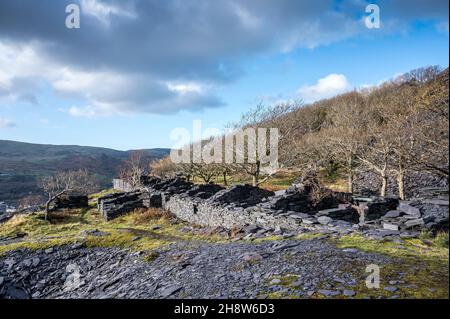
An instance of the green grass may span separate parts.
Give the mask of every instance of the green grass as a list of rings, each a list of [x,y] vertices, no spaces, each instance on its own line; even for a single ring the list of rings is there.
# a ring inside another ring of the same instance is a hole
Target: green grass
[[[397,294],[398,298],[411,299],[449,299],[449,256],[448,233],[441,233],[434,237],[424,232],[418,239],[406,239],[400,244],[389,241],[381,241],[371,240],[358,235],[338,237],[332,237],[326,240],[342,249],[349,248],[355,248],[361,251],[385,255],[392,258],[392,262],[380,266],[380,289],[370,289],[366,287],[365,280],[369,274],[365,272],[365,265],[354,262],[340,270],[341,274],[349,273],[358,280],[356,286],[344,287],[342,288],[352,290],[357,294],[353,298],[359,299],[368,298],[388,298]],[[294,274],[282,276],[276,276],[269,279],[268,284],[273,278],[281,281],[275,285],[293,290],[288,293],[274,292],[268,293],[262,292],[260,293],[270,299],[305,298],[305,296],[295,292],[302,288],[292,285],[299,278]],[[294,239],[299,240],[310,240],[322,237],[322,234],[310,233],[298,234]],[[317,292],[308,298],[317,299],[328,298]],[[390,292],[383,289],[388,286],[394,286],[400,288],[395,292]],[[278,236],[259,239],[253,241],[280,240]],[[309,254],[304,254],[300,258],[307,260]],[[399,281],[398,284],[390,285],[389,281]],[[342,294],[333,298],[346,299]],[[290,262],[287,258],[285,262]]]
[[[398,284],[399,289],[395,294],[402,298],[418,298],[449,299],[449,258],[448,233],[442,233],[433,238],[427,234],[423,234],[420,238],[405,240],[400,244],[389,241],[382,241],[370,240],[361,236],[344,236],[340,238],[331,240],[340,248],[356,248],[363,251],[374,253],[378,253],[390,256],[396,259],[395,263],[381,267],[381,289],[368,289],[362,281],[355,291],[358,292],[355,298],[375,297],[387,297],[393,294],[384,290],[385,286],[390,286],[389,281],[393,280],[395,281],[399,280],[399,274],[404,274],[401,279],[406,285]],[[360,273],[361,277],[367,276],[367,273]]]
[[[143,212],[137,211],[108,222],[102,218],[95,208],[87,209],[70,210],[53,214],[50,221],[45,221],[42,213],[16,216],[4,224],[0,226],[0,238],[14,238],[17,234],[26,233],[26,237],[21,241],[0,246],[0,255],[19,248],[36,249],[44,249],[55,246],[70,244],[76,242],[83,242],[88,247],[115,247],[128,248],[134,251],[143,251],[150,254],[154,249],[166,247],[173,242],[182,241],[223,241],[221,237],[214,235],[197,235],[180,231],[183,224],[173,224],[165,217],[153,218],[143,221],[138,219]],[[85,236],[82,232],[88,230],[98,230],[109,234],[105,236]],[[160,228],[155,230],[155,225]]]

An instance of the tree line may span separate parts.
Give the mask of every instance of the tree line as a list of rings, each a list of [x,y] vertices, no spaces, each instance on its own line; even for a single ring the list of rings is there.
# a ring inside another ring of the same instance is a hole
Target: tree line
[[[234,129],[240,129],[264,127],[275,127],[279,129],[278,154],[281,168],[297,170],[319,170],[330,166],[337,167],[346,175],[348,193],[353,193],[356,173],[360,169],[369,170],[377,175],[381,185],[379,191],[380,196],[386,196],[389,178],[394,178],[397,182],[399,198],[406,199],[406,177],[413,172],[424,172],[449,179],[449,120],[448,69],[444,70],[436,66],[414,70],[377,86],[353,91],[307,105],[297,101],[284,102],[273,106],[266,106],[261,103],[243,115],[240,120],[229,126]],[[237,175],[250,177],[254,186],[258,186],[275,173],[262,166],[258,158],[253,163],[229,164],[221,163],[205,164],[199,163],[175,164],[167,157],[151,164],[150,169],[155,175],[170,176],[181,173],[188,178],[198,177],[206,183],[222,178],[224,185],[228,184],[227,178]],[[207,139],[199,143],[209,143]]]

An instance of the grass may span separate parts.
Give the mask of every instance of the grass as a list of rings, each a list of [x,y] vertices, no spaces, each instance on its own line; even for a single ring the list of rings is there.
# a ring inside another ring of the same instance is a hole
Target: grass
[[[283,170],[278,172],[266,181],[260,184],[259,187],[268,190],[273,191],[277,191],[286,189],[293,184],[296,179],[301,175],[299,172],[293,171]],[[347,184],[345,176],[341,174],[336,174],[336,176],[329,176],[324,172],[320,172],[319,177],[325,187],[332,189],[334,191],[338,191],[347,192]],[[241,183],[252,184],[252,179],[247,176],[232,176],[230,179],[229,184],[236,183]],[[215,183],[223,186],[223,179],[220,177],[214,180]],[[194,180],[198,183],[204,183],[200,180]]]
[[[89,201],[92,202],[96,201],[98,198],[103,197],[107,195],[114,194],[114,193],[118,193],[120,191],[111,188],[109,189],[103,190],[97,193],[89,195]]]
[[[389,241],[378,241],[372,240],[359,236],[345,236],[332,240],[339,248],[356,248],[363,251],[387,255],[395,258],[397,262],[383,266],[380,270],[381,278],[381,289],[368,289],[362,281],[355,291],[358,292],[355,298],[375,297],[386,297],[393,294],[384,290],[385,286],[390,286],[389,281],[404,281],[406,285],[401,284],[397,285],[399,289],[395,294],[400,298],[418,298],[449,299],[449,258],[448,233],[442,233],[433,238],[428,234],[424,233],[418,238],[405,240],[400,244]],[[360,273],[362,277],[367,276],[367,273]]]
[[[23,248],[34,250],[69,244],[76,242],[83,242],[88,247],[113,247],[128,248],[134,251],[142,251],[146,254],[151,254],[156,249],[167,247],[172,243],[180,241],[219,241],[224,240],[216,235],[196,235],[180,231],[184,225],[179,223],[173,223],[169,215],[158,210],[139,210],[111,221],[106,222],[94,208],[70,210],[54,213],[50,221],[45,221],[42,213],[36,213],[29,215],[21,215],[15,216],[4,224],[0,225],[0,238],[13,238],[20,234],[26,234],[24,240],[0,246],[0,255],[16,249]],[[108,234],[103,236],[84,235],[83,231],[98,230]]]

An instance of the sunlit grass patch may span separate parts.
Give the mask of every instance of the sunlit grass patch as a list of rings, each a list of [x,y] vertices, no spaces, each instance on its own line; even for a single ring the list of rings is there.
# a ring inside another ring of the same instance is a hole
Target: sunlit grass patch
[[[0,245],[0,254],[20,248],[37,249],[43,249],[60,245],[68,244],[78,241],[84,242],[89,247],[113,247],[128,248],[135,251],[149,251],[167,246],[171,243],[181,241],[195,241],[218,242],[224,239],[216,235],[200,235],[180,231],[184,224],[172,221],[171,217],[166,212],[155,210],[139,210],[108,222],[103,219],[96,209],[76,209],[52,213],[52,219],[45,221],[42,213],[16,216],[4,224],[0,226],[0,238],[15,238],[20,234],[25,237],[8,244]],[[93,236],[88,232],[96,230],[104,234],[97,236]]]
[[[393,257],[395,261],[391,264],[381,267],[381,285],[380,289],[368,289],[363,281],[361,281],[356,298],[373,297],[388,297],[394,295],[383,288],[390,286],[389,281],[399,281],[399,278],[406,283],[396,285],[399,289],[393,294],[401,298],[441,298],[448,299],[449,295],[449,261],[448,234],[443,233],[431,239],[418,238],[405,240],[400,244],[389,241],[380,241],[372,240],[359,236],[344,236],[338,239],[333,239],[337,246],[341,248],[356,248],[362,251],[387,255]],[[362,273],[361,276],[367,276],[367,274]]]

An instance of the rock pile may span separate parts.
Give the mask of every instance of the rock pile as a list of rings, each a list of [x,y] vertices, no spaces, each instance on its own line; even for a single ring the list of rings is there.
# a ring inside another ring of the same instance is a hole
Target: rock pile
[[[209,199],[209,202],[216,204],[223,205],[229,205],[233,204],[235,206],[247,208],[253,206],[274,195],[274,192],[265,190],[260,188],[245,184],[235,185],[228,189],[224,189],[217,193]]]
[[[360,222],[364,223],[368,221],[376,220],[380,218],[390,211],[396,209],[399,202],[398,199],[389,197],[381,198],[374,197],[370,198],[361,198],[357,197],[353,199],[353,200],[358,207],[358,211],[360,215]]]

